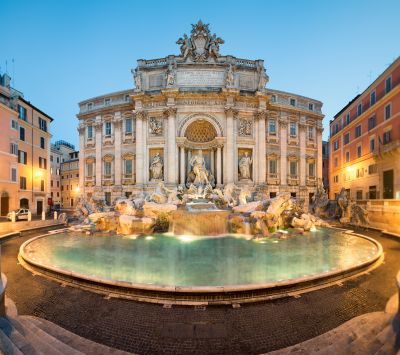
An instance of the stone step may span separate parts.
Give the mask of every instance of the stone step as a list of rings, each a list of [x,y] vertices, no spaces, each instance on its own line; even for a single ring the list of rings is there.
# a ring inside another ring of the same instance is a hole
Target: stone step
[[[28,319],[34,324],[41,329],[47,333],[63,342],[76,350],[86,354],[103,354],[122,355],[131,354],[126,352],[116,349],[111,348],[106,346],[92,341],[79,336],[49,321],[44,319],[31,316],[20,316],[20,318]]]
[[[1,317],[0,320],[0,329],[7,335],[10,340],[23,354],[32,355],[36,355],[37,353],[29,342],[12,324],[8,318]]]
[[[18,348],[2,330],[0,328],[0,353],[18,355],[24,355]]]
[[[74,355],[82,355],[80,353],[45,332],[28,320],[25,320],[20,317],[13,319],[15,318],[10,319],[11,323],[18,329],[22,328],[21,334],[23,334],[27,340],[37,352],[39,354],[41,354],[48,355],[46,354],[57,355],[69,354]]]

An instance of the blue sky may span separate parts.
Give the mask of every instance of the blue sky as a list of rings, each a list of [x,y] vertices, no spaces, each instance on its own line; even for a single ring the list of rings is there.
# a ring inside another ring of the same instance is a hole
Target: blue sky
[[[3,73],[8,60],[8,72],[14,76],[14,87],[23,92],[26,99],[56,119],[52,126],[53,140],[64,139],[78,145],[76,113],[79,101],[98,95],[134,87],[130,69],[136,66],[136,60],[142,58],[150,59],[178,53],[179,49],[175,42],[184,33],[190,32],[191,24],[200,19],[210,24],[211,30],[225,40],[220,53],[251,59],[264,59],[270,81],[267,86],[271,88],[291,92],[318,99],[324,103],[323,111],[326,116],[324,137],[328,138],[328,120],[359,92],[364,90],[400,53],[400,22],[398,16],[400,12],[400,1],[391,0],[369,1],[323,1],[207,1],[118,1],[84,1],[66,0],[42,1],[0,0],[1,28],[0,66]],[[12,57],[16,63],[13,75]]]

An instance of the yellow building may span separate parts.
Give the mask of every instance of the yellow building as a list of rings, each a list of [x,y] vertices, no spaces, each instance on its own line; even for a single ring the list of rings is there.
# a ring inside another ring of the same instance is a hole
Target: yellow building
[[[72,208],[76,206],[80,194],[79,183],[79,154],[78,150],[73,152],[69,153],[69,159],[61,163],[61,206],[63,209]]]
[[[13,112],[5,114],[5,123],[11,127],[13,133],[5,138],[13,140],[9,142],[9,154],[14,157],[15,163],[5,159],[0,159],[0,171],[5,171],[10,172],[10,181],[18,187],[12,191],[11,195],[6,192],[9,196],[8,205],[4,205],[1,211],[5,215],[7,209],[11,210],[20,207],[28,208],[34,213],[40,214],[47,209],[50,195],[50,169],[49,165],[50,155],[50,141],[51,135],[49,131],[52,118],[23,98],[23,94],[10,87],[10,76],[6,74],[1,77],[0,83],[2,96],[4,101]],[[0,190],[4,191],[3,183],[8,185],[8,181],[2,181],[0,183]],[[6,203],[6,195],[3,202]],[[14,166],[10,169],[10,164]]]

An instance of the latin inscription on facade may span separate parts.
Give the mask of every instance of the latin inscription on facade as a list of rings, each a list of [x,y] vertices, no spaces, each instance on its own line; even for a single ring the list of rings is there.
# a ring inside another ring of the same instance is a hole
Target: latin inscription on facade
[[[253,89],[254,87],[254,85],[253,76],[250,75],[240,74],[239,81],[239,85],[241,88],[248,89]]]
[[[224,79],[225,73],[221,71],[177,71],[177,82],[178,86],[224,86]]]
[[[149,75],[149,87],[152,88],[157,88],[162,86],[163,80],[163,75],[161,74],[152,74],[154,75]]]

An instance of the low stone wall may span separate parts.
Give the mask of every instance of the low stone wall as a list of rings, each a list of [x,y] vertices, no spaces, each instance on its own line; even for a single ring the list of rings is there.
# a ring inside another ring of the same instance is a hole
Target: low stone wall
[[[368,217],[370,222],[370,227],[393,233],[400,235],[400,200],[369,200],[367,201],[357,201],[357,204],[367,209],[368,213]]]
[[[35,220],[28,222],[29,221],[7,222],[1,222],[0,225],[0,235],[6,234],[8,233],[24,231],[24,230],[40,228],[46,227],[59,224],[62,223],[58,220],[50,219],[46,220]]]

